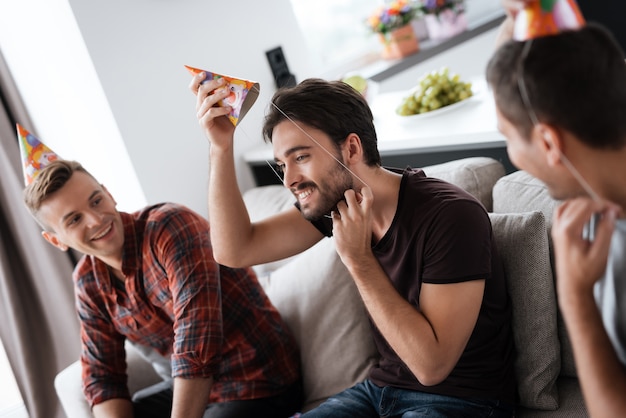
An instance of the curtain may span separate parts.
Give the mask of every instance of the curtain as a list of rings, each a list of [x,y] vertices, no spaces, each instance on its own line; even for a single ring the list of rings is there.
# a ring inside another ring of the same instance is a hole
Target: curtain
[[[30,418],[64,418],[64,414],[53,387],[54,376],[61,370],[78,359],[80,348],[78,319],[75,313],[73,287],[71,276],[73,265],[70,257],[44,241],[39,226],[30,216],[21,199],[24,186],[15,123],[18,122],[37,136],[8,70],[6,63],[0,53],[0,165],[0,336]]]

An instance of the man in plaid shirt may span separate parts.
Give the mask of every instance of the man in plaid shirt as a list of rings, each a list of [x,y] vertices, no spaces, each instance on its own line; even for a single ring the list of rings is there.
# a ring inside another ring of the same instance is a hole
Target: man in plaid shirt
[[[78,162],[58,160],[49,164],[25,190],[25,204],[44,229],[43,238],[63,251],[72,248],[85,254],[76,267],[74,273],[77,308],[81,326],[83,390],[95,417],[269,417],[273,418],[292,415],[300,407],[301,391],[298,351],[295,341],[277,311],[270,302],[250,268],[230,268],[217,264],[213,257],[208,221],[181,205],[166,203],[149,206],[132,214],[117,211],[115,199]],[[144,352],[158,353],[171,363],[171,377],[149,392],[151,396],[131,399],[127,386],[124,344],[127,340],[141,347]]]

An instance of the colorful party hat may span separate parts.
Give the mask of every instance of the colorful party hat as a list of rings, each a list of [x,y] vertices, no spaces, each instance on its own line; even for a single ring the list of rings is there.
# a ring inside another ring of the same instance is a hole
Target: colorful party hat
[[[260,86],[258,82],[240,79],[199,69],[185,65],[185,66],[193,76],[203,71],[206,74],[205,81],[220,78],[224,78],[227,82],[227,87],[230,91],[230,95],[226,98],[218,102],[218,105],[223,106],[227,105],[233,107],[228,116],[235,127],[243,118],[256,100],[260,90]]]
[[[585,25],[585,20],[575,0],[538,0],[530,3],[518,13],[515,19],[513,38],[518,41],[523,41],[543,36],[554,35],[566,30],[573,30],[581,28]]]
[[[25,184],[27,186],[32,183],[34,179],[38,176],[41,170],[47,166],[53,161],[59,159],[59,156],[28,131],[20,125],[16,124],[21,157],[23,164],[23,169]]]

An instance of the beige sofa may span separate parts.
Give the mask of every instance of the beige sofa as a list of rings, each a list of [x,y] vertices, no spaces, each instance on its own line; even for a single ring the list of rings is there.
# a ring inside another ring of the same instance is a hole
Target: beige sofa
[[[494,232],[505,267],[513,308],[513,320],[519,400],[517,417],[587,417],[576,374],[571,349],[564,326],[558,315],[551,258],[551,246],[548,232],[556,202],[551,199],[542,183],[522,171],[506,175],[502,164],[490,158],[474,157],[423,168],[427,174],[459,185],[480,200],[490,212]],[[332,238],[325,239],[305,252],[286,260],[255,267],[264,288],[291,328],[301,348],[305,396],[304,410],[309,410],[331,395],[364,379],[370,366],[378,361],[364,307],[350,276],[337,255]],[[260,219],[292,205],[294,197],[283,186],[265,186],[248,190],[244,196],[252,219]],[[54,383],[68,418],[89,416],[89,409],[80,395],[79,369],[76,363],[59,374]],[[129,347],[129,370],[143,370],[129,383],[132,391],[158,380],[157,374],[149,372],[150,366]]]

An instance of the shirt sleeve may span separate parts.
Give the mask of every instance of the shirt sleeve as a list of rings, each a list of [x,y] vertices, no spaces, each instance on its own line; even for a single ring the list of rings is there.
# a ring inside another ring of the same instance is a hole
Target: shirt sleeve
[[[442,207],[429,226],[424,257],[426,261],[422,278],[424,283],[454,283],[479,279],[488,279],[491,275],[491,261],[492,233],[491,224],[487,213],[479,203],[466,200],[455,200]]]
[[[92,406],[108,400],[117,398],[130,399],[127,382],[124,341],[125,337],[117,332],[104,308],[104,303],[100,303],[99,295],[89,291],[91,287],[98,287],[90,273],[78,277],[76,290],[77,294],[77,312],[80,320],[82,349],[81,354],[82,377],[83,391],[88,402]]]
[[[171,360],[173,377],[193,378],[204,377],[212,377],[219,365],[224,341],[222,321],[222,306],[219,265],[214,260],[210,240],[208,222],[198,215],[184,210],[173,213],[165,220],[154,224],[157,230],[153,244],[153,250],[157,259],[165,272],[172,298],[174,339]]]

